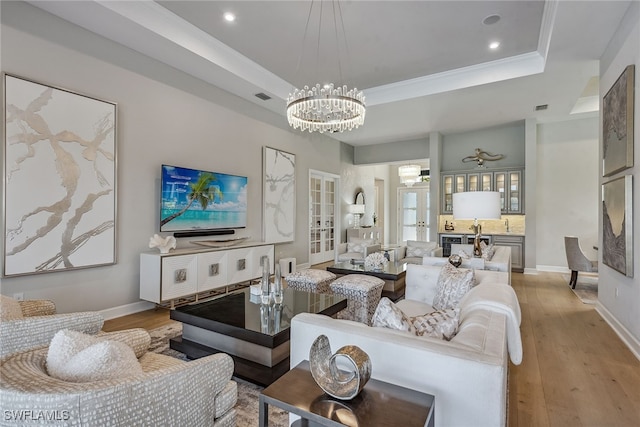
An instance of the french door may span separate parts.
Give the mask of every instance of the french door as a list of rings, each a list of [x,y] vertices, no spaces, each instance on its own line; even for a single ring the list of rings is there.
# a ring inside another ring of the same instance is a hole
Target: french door
[[[408,240],[428,241],[430,233],[430,215],[429,186],[424,187],[418,187],[398,188],[398,243],[406,242]]]
[[[336,222],[336,199],[337,186],[339,178],[336,175],[315,171],[310,171],[309,184],[309,198],[310,202],[309,209],[309,240],[310,248],[309,261],[311,265],[328,261],[334,259],[336,228],[338,225]]]

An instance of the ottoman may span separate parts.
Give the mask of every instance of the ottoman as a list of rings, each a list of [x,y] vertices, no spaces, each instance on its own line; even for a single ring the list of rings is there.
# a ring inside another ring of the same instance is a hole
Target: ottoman
[[[381,297],[383,287],[385,283],[382,279],[368,275],[354,274],[345,275],[335,280],[330,286],[332,293],[347,298],[347,308],[338,314],[338,318],[352,320],[360,322],[370,326],[373,315]]]
[[[316,293],[332,293],[329,286],[337,277],[335,274],[325,270],[313,269],[302,269],[285,277],[288,287],[298,290]]]

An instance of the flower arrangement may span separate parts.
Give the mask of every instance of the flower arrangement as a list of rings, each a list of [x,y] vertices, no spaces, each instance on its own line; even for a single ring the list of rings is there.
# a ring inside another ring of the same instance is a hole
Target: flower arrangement
[[[368,255],[365,259],[365,269],[380,269],[389,262],[385,257],[383,253],[377,252]]]

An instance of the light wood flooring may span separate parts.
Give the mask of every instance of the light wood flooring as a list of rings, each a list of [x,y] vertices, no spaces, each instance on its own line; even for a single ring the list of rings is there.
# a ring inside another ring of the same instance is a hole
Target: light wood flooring
[[[640,363],[609,326],[595,310],[595,306],[582,303],[572,292],[560,273],[543,273],[532,275],[512,273],[512,284],[518,296],[522,313],[521,330],[524,352],[522,365],[510,365],[509,388],[509,427],[540,426],[610,426],[623,427],[640,426]],[[162,326],[170,321],[168,309],[156,309],[104,322],[107,331],[136,327],[151,329]]]

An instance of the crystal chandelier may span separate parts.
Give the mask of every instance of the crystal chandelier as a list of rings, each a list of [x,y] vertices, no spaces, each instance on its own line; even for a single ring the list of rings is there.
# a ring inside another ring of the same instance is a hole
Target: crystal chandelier
[[[290,125],[295,129],[312,132],[341,132],[356,129],[364,123],[366,110],[364,93],[356,88],[350,89],[345,85],[335,85],[332,83],[323,85],[317,84],[311,87],[305,85],[303,89],[294,88],[287,99],[287,118]],[[332,0],[334,25],[336,37],[336,45],[338,45],[338,27],[335,15],[339,15],[342,30],[344,35],[344,26],[338,0]],[[312,0],[303,41],[303,49],[313,8],[314,1]],[[339,48],[336,52],[340,74],[342,80]],[[322,0],[320,0],[321,5],[319,26],[322,26]],[[318,35],[318,56],[319,52],[320,36]]]
[[[398,168],[398,174],[400,178],[400,181],[408,187],[412,187],[419,180],[421,172],[421,166],[413,164],[414,165],[403,165]]]

